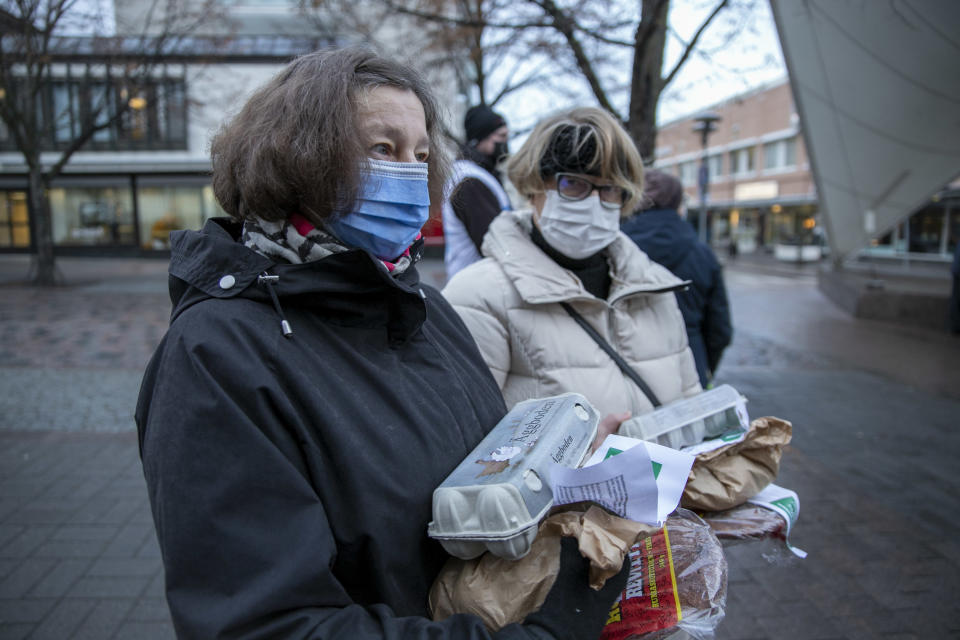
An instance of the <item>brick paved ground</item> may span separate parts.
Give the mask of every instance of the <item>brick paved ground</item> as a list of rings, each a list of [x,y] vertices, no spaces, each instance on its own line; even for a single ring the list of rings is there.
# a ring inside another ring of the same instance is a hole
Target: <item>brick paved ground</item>
[[[721,370],[720,381],[733,384],[749,397],[751,416],[774,415],[794,421],[796,438],[785,455],[778,482],[799,492],[802,512],[792,541],[811,555],[804,561],[787,561],[773,548],[752,544],[729,547],[730,583],[727,617],[718,630],[718,638],[746,640],[776,639],[960,638],[960,548],[957,511],[960,408],[960,340],[845,319],[819,297],[809,274],[790,279],[737,271],[734,266],[728,279],[739,331]],[[132,415],[140,374],[165,325],[168,311],[162,262],[61,260],[68,287],[42,292],[18,285],[24,261],[0,256],[0,639],[29,638],[157,639],[174,637],[163,597],[162,572],[137,454]],[[933,366],[942,384],[931,387],[923,373]],[[426,268],[428,281],[443,281],[436,264]],[[871,353],[889,353],[879,365]]]

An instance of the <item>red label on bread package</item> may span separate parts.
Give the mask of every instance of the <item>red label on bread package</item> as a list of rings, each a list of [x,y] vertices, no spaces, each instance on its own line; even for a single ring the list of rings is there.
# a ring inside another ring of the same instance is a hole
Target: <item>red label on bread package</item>
[[[665,526],[653,535],[639,540],[630,550],[631,567],[626,588],[612,608],[606,625],[601,636],[601,640],[624,640],[631,636],[640,635],[674,626],[682,618],[682,614],[677,591],[675,574],[668,535]]]

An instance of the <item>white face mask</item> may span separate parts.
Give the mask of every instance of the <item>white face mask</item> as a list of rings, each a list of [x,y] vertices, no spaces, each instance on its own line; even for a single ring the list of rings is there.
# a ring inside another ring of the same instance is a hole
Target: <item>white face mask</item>
[[[554,249],[573,259],[581,259],[593,255],[611,244],[617,237],[620,227],[620,209],[611,209],[603,206],[597,193],[579,201],[571,201],[561,198],[556,190],[549,189],[537,223],[544,238]]]

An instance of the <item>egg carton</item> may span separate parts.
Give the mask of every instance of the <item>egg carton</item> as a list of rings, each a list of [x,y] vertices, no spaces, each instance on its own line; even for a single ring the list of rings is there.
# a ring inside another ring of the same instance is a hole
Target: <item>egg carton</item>
[[[676,449],[699,443],[705,439],[719,436],[735,428],[749,429],[749,419],[745,408],[746,400],[734,387],[724,384],[691,397],[676,401],[643,415],[637,416],[623,423],[618,431],[620,435],[640,439]]]
[[[561,395],[517,403],[433,493],[433,519],[428,526],[428,536],[438,540],[451,555],[464,559],[474,558],[487,551],[504,558],[517,559],[527,554],[537,533],[539,523],[554,503],[549,481],[551,467],[557,464],[574,468],[582,463],[596,434],[599,421],[599,414],[581,394],[567,393]]]

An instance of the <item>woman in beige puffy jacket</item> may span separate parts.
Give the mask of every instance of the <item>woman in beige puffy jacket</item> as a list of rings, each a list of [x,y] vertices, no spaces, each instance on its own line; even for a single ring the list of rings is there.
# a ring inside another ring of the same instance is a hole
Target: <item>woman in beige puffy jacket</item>
[[[485,258],[457,273],[442,291],[466,323],[501,388],[508,407],[521,400],[573,391],[585,395],[604,416],[606,428],[613,431],[621,420],[650,411],[654,404],[566,311],[561,303],[567,302],[618,352],[664,404],[702,391],[682,319],[673,291],[686,285],[665,268],[651,261],[619,228],[620,217],[633,212],[639,203],[643,177],[642,163],[634,145],[620,125],[607,113],[597,108],[578,108],[543,120],[508,164],[508,176],[520,193],[529,200],[531,209],[504,212],[493,221],[481,246]]]

